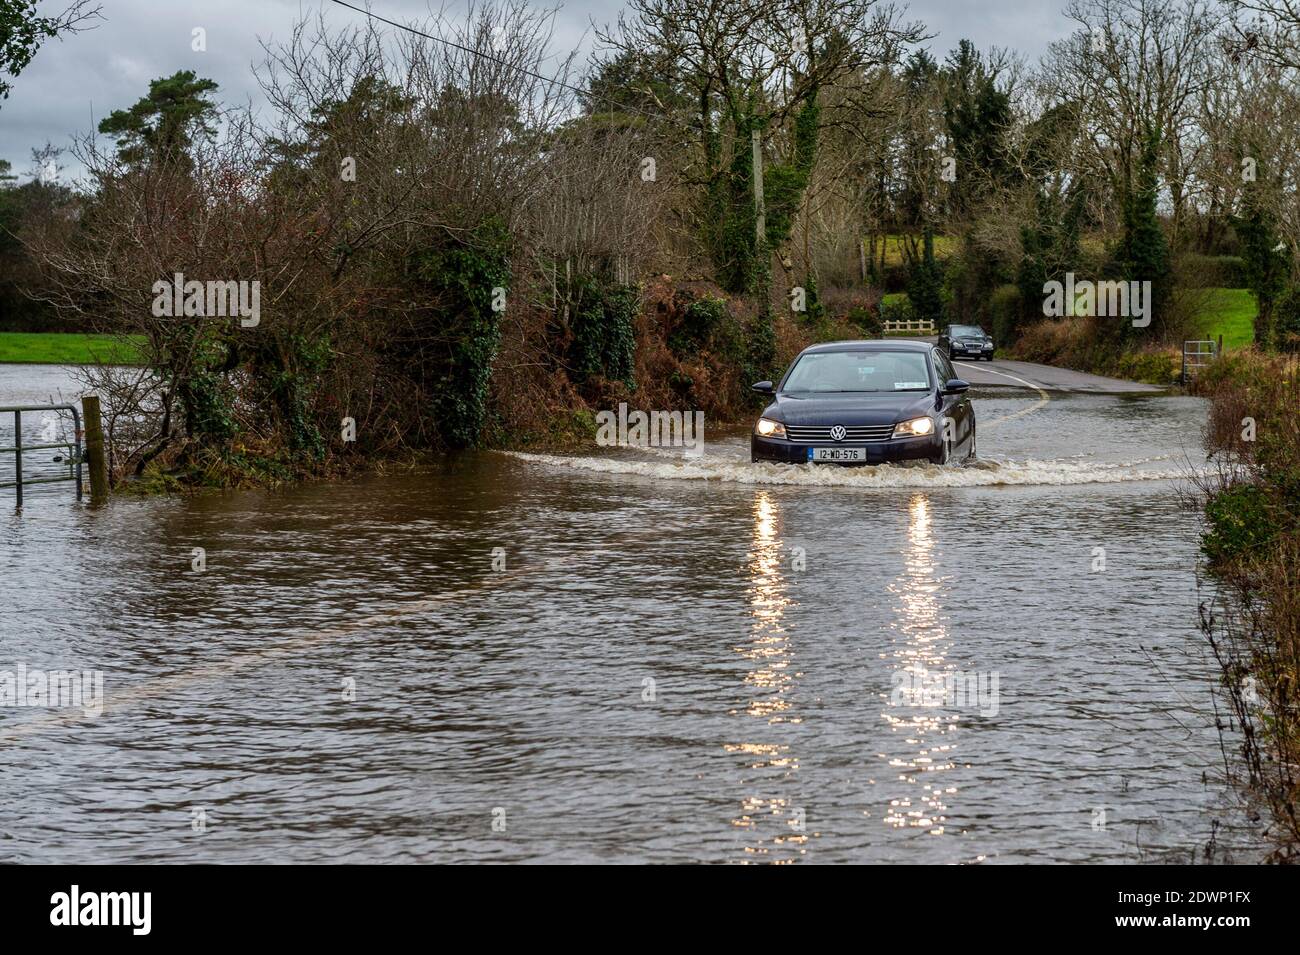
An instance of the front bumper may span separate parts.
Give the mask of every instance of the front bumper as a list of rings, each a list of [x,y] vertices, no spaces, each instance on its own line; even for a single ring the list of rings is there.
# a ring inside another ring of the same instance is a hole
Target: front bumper
[[[965,345],[958,343],[954,343],[951,347],[951,352],[955,355],[963,355],[976,357],[991,356],[995,350],[992,346],[976,345]]]
[[[937,463],[942,457],[942,439],[937,433],[921,437],[896,438],[868,443],[843,442],[838,444],[831,442],[812,444],[781,439],[764,437],[751,433],[751,460],[756,461],[767,461],[796,464],[808,463],[810,447],[828,447],[865,448],[867,460],[862,464],[876,464],[914,460],[927,460]],[[816,462],[833,466],[852,467],[859,462],[840,464],[829,462]]]

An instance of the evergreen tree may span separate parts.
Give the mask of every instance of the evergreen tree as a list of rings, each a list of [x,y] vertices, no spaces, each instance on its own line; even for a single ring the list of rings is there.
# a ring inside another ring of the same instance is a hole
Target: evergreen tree
[[[907,109],[918,113],[916,120],[905,125],[901,135],[902,151],[901,163],[906,177],[897,200],[898,222],[906,227],[915,227],[925,220],[932,199],[927,179],[920,171],[931,169],[934,164],[934,132],[925,113],[939,74],[938,64],[925,50],[919,49],[910,56],[902,72],[903,88]]]
[[[1123,233],[1116,257],[1123,281],[1151,282],[1151,293],[1148,305],[1152,318],[1160,318],[1170,293],[1171,271],[1168,244],[1157,215],[1158,180],[1157,165],[1159,160],[1160,134],[1149,127],[1137,165],[1135,178],[1124,201],[1123,216]],[[1117,333],[1121,338],[1131,334],[1132,324],[1126,321],[1121,323]]]
[[[1022,256],[1016,272],[1016,284],[1021,294],[1022,316],[1027,322],[1041,317],[1045,283],[1052,281],[1064,282],[1066,273],[1076,269],[1080,256],[1079,229],[1084,206],[1082,189],[1077,188],[1068,196],[1053,195],[1040,190],[1035,197],[1036,217],[1032,223],[1021,227]]]
[[[947,80],[944,98],[944,125],[958,170],[957,178],[952,187],[952,202],[955,213],[966,214],[984,189],[1007,180],[1011,172],[1002,141],[1012,121],[1010,95],[997,87],[997,73],[989,68],[971,42],[963,39],[948,60]]]
[[[216,134],[212,123],[217,106],[205,96],[219,87],[213,80],[197,78],[195,72],[186,70],[151,82],[148,94],[127,110],[116,110],[99,123],[99,132],[117,136],[119,158],[128,165],[139,165],[155,161],[188,162],[189,152],[196,137],[210,137]]]
[[[937,329],[942,323],[944,310],[943,299],[943,274],[934,256],[934,239],[932,227],[927,224],[924,230],[922,256],[913,266],[909,278],[907,292],[915,317],[920,320],[930,319]]]
[[[1275,217],[1261,196],[1258,182],[1249,184],[1244,193],[1242,216],[1233,218],[1233,227],[1240,241],[1245,266],[1246,280],[1256,299],[1257,313],[1254,324],[1254,342],[1263,348],[1274,345],[1276,306],[1286,289],[1287,277],[1287,258],[1280,249]]]

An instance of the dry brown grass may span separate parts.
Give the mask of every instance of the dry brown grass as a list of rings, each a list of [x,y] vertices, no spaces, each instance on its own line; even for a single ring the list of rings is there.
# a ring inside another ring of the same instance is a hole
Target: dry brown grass
[[[1080,318],[1045,319],[1026,328],[1010,353],[1017,359],[1165,386],[1172,384],[1181,373],[1181,356],[1178,348],[1154,343],[1143,347],[1118,350],[1103,324],[1116,319]]]
[[[1273,861],[1292,862],[1300,858],[1300,661],[1300,428],[1295,411],[1300,397],[1300,364],[1296,360],[1243,350],[1218,361],[1197,385],[1212,398],[1204,443],[1220,465],[1214,476],[1200,483],[1207,516],[1206,549],[1217,585],[1216,597],[1203,603],[1201,626],[1222,670],[1222,696],[1232,717],[1229,727],[1239,727],[1244,791],[1254,805],[1267,812],[1269,834],[1276,844]],[[1253,439],[1246,423],[1253,423]]]

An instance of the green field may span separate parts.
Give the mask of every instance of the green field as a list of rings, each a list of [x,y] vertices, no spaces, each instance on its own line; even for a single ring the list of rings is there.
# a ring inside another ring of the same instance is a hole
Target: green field
[[[89,365],[94,364],[139,364],[139,351],[130,340],[124,340],[111,335],[70,334],[65,333],[0,333],[0,363]]]
[[[903,236],[895,234],[883,236],[885,247],[885,265],[903,265],[907,260],[905,252],[906,245]],[[944,259],[952,255],[958,249],[958,241],[955,237],[943,235],[934,235],[934,247],[936,259]],[[877,246],[876,257],[879,262],[880,250]],[[864,249],[868,250],[867,242],[864,238],[863,243]]]
[[[1216,339],[1222,334],[1225,351],[1252,344],[1254,336],[1254,321],[1257,311],[1254,295],[1247,289],[1213,288],[1204,290],[1207,297],[1201,310],[1201,319],[1198,330],[1209,339]]]

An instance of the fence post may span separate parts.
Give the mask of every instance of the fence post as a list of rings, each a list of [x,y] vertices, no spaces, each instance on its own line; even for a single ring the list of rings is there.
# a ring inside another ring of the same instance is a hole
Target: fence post
[[[22,424],[20,411],[14,411],[15,429],[15,472],[16,506],[21,509],[23,502],[22,442]]]
[[[89,395],[82,397],[85,433],[85,449],[88,462],[92,504],[100,504],[106,502],[108,497],[108,479],[100,407],[100,400],[98,396]]]

